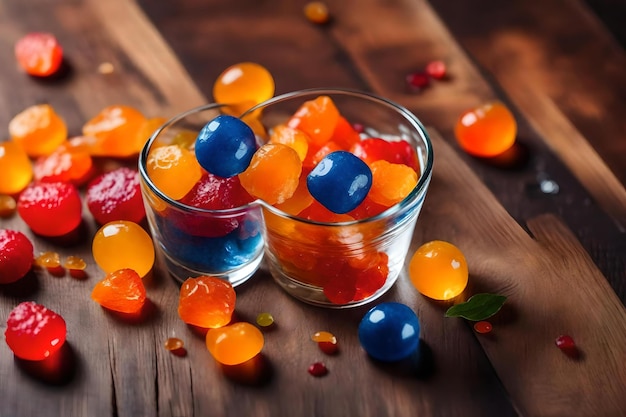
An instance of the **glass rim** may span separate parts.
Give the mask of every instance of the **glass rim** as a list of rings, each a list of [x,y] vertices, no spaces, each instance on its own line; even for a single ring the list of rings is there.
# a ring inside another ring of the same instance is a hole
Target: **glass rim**
[[[164,194],[152,181],[148,175],[145,167],[149,151],[158,136],[165,130],[181,120],[191,115],[210,110],[215,110],[233,105],[224,103],[210,103],[195,107],[176,115],[168,120],[155,131],[144,145],[140,154],[138,164],[142,180],[150,189],[158,197],[166,203],[182,211],[206,214],[234,215],[260,205],[275,215],[308,224],[332,227],[354,226],[378,221],[393,215],[405,208],[418,199],[425,190],[431,178],[434,158],[432,143],[426,129],[418,118],[405,107],[395,102],[372,93],[348,88],[332,87],[330,88],[313,88],[297,90],[272,97],[252,107],[239,116],[240,119],[260,109],[279,103],[304,96],[325,95],[334,95],[351,96],[381,104],[395,111],[411,124],[421,138],[426,149],[426,156],[425,165],[422,169],[416,185],[404,199],[376,215],[362,219],[333,223],[316,221],[292,215],[277,208],[260,199],[255,200],[245,205],[229,209],[211,210],[187,205]]]

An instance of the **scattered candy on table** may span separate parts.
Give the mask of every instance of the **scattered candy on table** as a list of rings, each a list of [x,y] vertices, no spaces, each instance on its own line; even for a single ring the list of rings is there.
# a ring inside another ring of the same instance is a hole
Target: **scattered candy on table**
[[[61,145],[67,141],[68,130],[65,121],[59,116],[51,105],[47,104],[37,104],[27,108],[11,119],[8,129],[11,140],[19,144],[26,153],[31,157],[36,157],[48,155],[58,148]]]
[[[63,50],[55,36],[51,33],[39,32],[33,32],[25,35],[16,42],[14,49],[16,59],[20,66],[27,74],[38,77],[47,77],[53,75],[60,69],[63,59]]]
[[[328,374],[328,370],[325,364],[321,362],[315,362],[308,367],[308,371],[312,376],[319,377],[324,376]]]
[[[28,237],[19,231],[8,229],[0,229],[0,284],[5,284],[17,281],[25,276],[32,267],[33,259],[33,245]]]
[[[306,4],[304,8],[304,12],[305,16],[310,22],[318,24],[323,24],[327,23],[330,19],[330,14],[328,8],[326,4],[320,1],[313,1]]]
[[[271,313],[266,312],[262,312],[257,315],[256,322],[259,326],[264,327],[268,327],[273,325],[274,323],[274,318]]]
[[[90,182],[87,188],[85,199],[89,210],[92,215],[97,222],[102,225],[113,221],[124,220],[139,223],[145,218],[145,210],[140,188],[139,175],[135,169],[125,167],[121,167],[116,169],[102,174]]]
[[[113,311],[130,314],[140,313],[146,301],[146,290],[140,275],[132,269],[120,269],[107,274],[105,278],[98,282],[93,289],[91,294],[91,298],[102,306]]]
[[[459,118],[454,129],[456,139],[463,150],[472,155],[479,157],[492,157],[501,154],[513,146],[517,133],[517,123],[511,111],[502,103],[498,101],[494,101],[466,111]]]
[[[230,322],[236,305],[236,294],[234,289],[228,281],[214,277],[205,276],[201,276],[196,278],[189,278],[182,284],[179,295],[178,312],[179,316],[185,323],[206,329],[211,328],[218,328],[224,326]]]
[[[420,246],[412,256],[409,265],[409,276],[412,283],[421,294],[436,300],[449,300],[461,294],[468,284],[468,269],[466,260],[462,252],[453,244],[443,241],[431,241]]]
[[[223,110],[235,116],[239,116],[253,106],[271,98],[274,94],[275,88],[274,80],[270,72],[260,64],[252,62],[241,62],[233,65],[225,69],[218,77],[214,83],[213,88],[213,98],[216,103],[229,104]]]
[[[247,322],[238,322],[222,327],[209,329],[206,335],[206,346],[210,353],[217,362],[226,365],[236,365],[241,364],[253,358],[260,353],[264,345],[264,336],[258,328]]]
[[[11,195],[16,194],[20,192],[29,185],[33,177],[33,168],[27,154],[18,143],[12,141],[0,142],[0,170],[2,174],[0,177],[0,193],[8,195],[8,197],[3,197],[3,201],[8,201],[7,198]]]

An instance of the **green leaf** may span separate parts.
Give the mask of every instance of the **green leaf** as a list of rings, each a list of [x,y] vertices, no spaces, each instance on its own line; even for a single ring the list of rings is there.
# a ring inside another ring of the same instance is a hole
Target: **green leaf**
[[[497,313],[501,308],[507,298],[506,296],[486,293],[481,293],[471,297],[465,302],[453,306],[448,309],[445,314],[445,317],[462,317],[471,321],[479,321],[487,319]]]

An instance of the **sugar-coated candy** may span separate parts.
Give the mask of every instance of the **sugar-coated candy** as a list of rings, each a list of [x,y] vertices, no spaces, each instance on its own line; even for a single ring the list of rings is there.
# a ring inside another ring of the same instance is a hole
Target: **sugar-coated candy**
[[[409,275],[412,283],[420,293],[434,299],[443,300],[452,299],[461,293],[467,285],[468,279],[468,269],[466,260],[459,248],[448,242],[436,240],[424,244],[413,254],[409,266]]]
[[[131,269],[121,269],[109,273],[100,281],[95,286],[92,291],[91,298],[103,307],[113,311],[131,314],[139,313],[142,309],[146,300],[146,290],[142,280],[138,273]]]
[[[213,86],[213,97],[215,102],[228,104],[224,111],[232,114],[238,116],[253,106],[271,98],[274,94],[275,84],[271,73],[263,66],[257,63],[251,62],[243,62],[232,65],[224,70],[218,77]]]
[[[29,238],[20,231],[8,229],[0,229],[0,284],[5,284],[14,282],[24,277],[31,268],[33,261],[33,246]]]
[[[112,105],[104,108],[97,114],[83,125],[82,130],[82,135],[95,138],[96,140],[89,149],[91,154],[97,156],[126,157],[132,156],[139,153],[147,139],[144,135],[143,129],[147,119],[140,111],[133,107],[124,105]]]
[[[236,294],[233,287],[228,281],[216,277],[204,276],[200,276],[195,278],[189,278],[182,284],[179,295],[178,313],[180,317],[185,323],[203,328],[218,328],[224,326],[230,322],[236,305]]]
[[[19,144],[30,157],[37,157],[50,154],[67,140],[67,127],[64,120],[59,116],[51,105],[47,104],[39,104],[28,107],[17,115],[13,117],[9,123],[9,133],[12,140]]]
[[[229,115],[220,115],[207,123],[198,134],[195,145],[195,153],[198,163],[207,171],[221,177],[231,177],[244,171],[248,166],[257,148],[255,136],[251,128],[240,119]]]
[[[213,358],[218,362],[225,365],[237,365],[245,362],[253,358],[260,353],[264,345],[264,337],[262,333],[258,328],[251,324],[246,322],[239,322],[222,327],[210,329],[207,333],[206,338],[206,345]]]
[[[76,185],[79,185],[86,181],[93,170],[93,163],[91,155],[85,151],[79,148],[71,146],[69,142],[61,145],[51,153],[47,155],[39,157],[36,161],[33,167],[34,177],[35,181],[52,182],[56,182],[60,181],[67,182],[71,182]]]
[[[0,193],[10,195],[16,194],[23,190],[31,181],[33,177],[32,165],[26,153],[19,144],[11,141],[0,142],[0,172],[3,172],[0,176]]]
[[[194,186],[199,181],[202,176],[202,169],[198,163],[192,151],[186,149],[177,145],[169,145],[153,148],[151,149],[148,156],[146,167],[148,175],[157,188],[161,190],[165,195],[175,200],[183,198]]]
[[[436,240],[425,243],[418,248],[411,258],[409,266],[409,276],[412,283],[420,293],[430,298],[438,300],[449,300],[461,294],[468,284],[468,268],[466,260],[462,252],[455,245],[444,241]]]
[[[65,342],[67,332],[65,320],[58,314],[42,305],[31,301],[19,303],[9,314],[6,325],[5,335],[6,343],[16,356],[22,359],[36,361],[45,359],[60,349]]]
[[[337,151],[326,156],[307,176],[307,184],[309,191],[314,198],[328,209],[335,213],[346,213],[354,209],[365,199],[372,185],[372,174],[370,168],[360,159],[351,153],[344,151]]]
[[[99,224],[104,224],[112,221],[121,220],[125,220],[137,223],[141,222],[145,216],[145,210],[141,193],[139,175],[135,169],[125,167],[121,167],[111,171],[101,174],[89,183],[87,190],[85,199],[90,212]]]
[[[17,205],[17,211],[24,222],[36,233],[43,236],[62,236],[74,231],[82,221],[82,203],[77,188],[70,183],[64,182],[43,183],[45,182],[30,184],[20,195]]]
[[[27,74],[38,77],[47,77],[55,74],[61,66],[63,59],[63,51],[56,37],[52,33],[38,32],[33,32],[25,35],[16,42],[14,49],[15,56],[17,61],[21,67]]]
[[[102,226],[96,233],[93,239],[92,246],[92,252],[95,261],[101,269],[108,273],[123,269],[133,269],[140,277],[144,277],[152,268],[155,258],[155,252],[152,240],[148,233],[140,226],[134,222],[126,221],[113,221]]]
[[[462,149],[468,153],[480,157],[492,157],[500,154],[512,147],[515,141],[517,132],[517,123],[511,111],[502,103],[498,101],[493,101],[469,110],[461,114],[455,126],[455,136]]]
[[[296,151],[289,146],[278,143],[270,143],[264,145],[255,152],[248,167],[239,176],[242,185],[251,195],[261,199],[270,204],[280,204],[292,197],[298,186],[302,168],[302,163]]]
[[[419,346],[420,326],[418,318],[411,308],[404,304],[393,302],[386,302],[378,305],[369,310],[360,322],[358,329],[358,335],[359,341],[364,350],[372,357],[381,361],[389,362],[401,360],[413,354]]]

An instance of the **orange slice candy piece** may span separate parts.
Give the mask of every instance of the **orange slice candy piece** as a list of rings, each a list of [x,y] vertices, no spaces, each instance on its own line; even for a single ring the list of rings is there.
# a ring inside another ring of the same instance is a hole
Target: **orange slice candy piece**
[[[109,273],[104,279],[97,283],[92,292],[91,298],[103,307],[117,312],[134,314],[140,312],[144,305],[146,300],[146,290],[141,278],[133,269],[121,269],[116,271]]]

